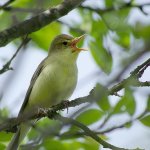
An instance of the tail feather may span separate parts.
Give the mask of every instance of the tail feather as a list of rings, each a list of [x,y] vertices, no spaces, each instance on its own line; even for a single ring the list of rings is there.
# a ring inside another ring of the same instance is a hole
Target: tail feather
[[[11,140],[11,141],[8,146],[6,150],[17,150],[20,144],[21,143],[28,132],[30,128],[31,127],[27,124],[21,124],[17,131]]]
[[[13,136],[11,141],[8,146],[6,150],[17,150],[17,149],[19,145],[20,129],[18,129],[17,134],[16,132],[14,136]]]

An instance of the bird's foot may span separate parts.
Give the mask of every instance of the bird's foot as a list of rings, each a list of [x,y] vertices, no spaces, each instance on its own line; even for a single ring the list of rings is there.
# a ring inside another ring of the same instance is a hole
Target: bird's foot
[[[68,113],[69,107],[68,109],[69,104],[69,100],[66,100],[62,101],[62,102],[64,106],[67,110],[67,115]]]

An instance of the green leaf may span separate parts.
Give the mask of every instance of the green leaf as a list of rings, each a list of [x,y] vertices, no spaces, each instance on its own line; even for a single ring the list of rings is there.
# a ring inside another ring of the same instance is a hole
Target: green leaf
[[[111,72],[112,66],[112,57],[110,53],[108,52],[107,51],[103,46],[101,42],[101,40],[96,39],[96,41],[94,41],[90,42],[90,47],[92,55],[94,58],[96,62],[105,73],[109,74]]]
[[[65,149],[65,147],[61,141],[60,140],[50,139],[46,139],[43,141],[45,142],[40,145],[45,147],[44,148],[48,150],[48,149],[57,150],[61,150]]]
[[[144,25],[138,22],[137,21],[135,28],[133,28],[133,33],[136,38],[144,38],[145,40],[149,40],[150,36],[150,25]]]
[[[49,5],[49,7],[52,7],[57,5],[61,3],[62,1],[63,3],[63,0],[59,0],[51,1],[47,0],[47,2]]]
[[[91,95],[95,98],[94,99],[100,108],[104,111],[108,111],[111,106],[110,105],[108,98],[108,89],[98,83],[98,85],[97,83],[92,94],[94,95]]]
[[[37,5],[40,9],[41,7],[42,9],[55,6],[61,3],[63,1],[61,0],[57,0],[53,1],[47,0],[42,1],[32,0],[33,1],[29,0],[15,0],[12,4],[12,6],[16,7],[33,8],[37,9]],[[39,6],[40,4],[40,7]]]
[[[143,123],[145,126],[149,126],[150,128],[150,115],[149,115],[147,116],[146,116],[140,120],[142,124]]]
[[[1,13],[0,14],[0,31],[1,31],[9,27],[12,22],[11,15],[10,17],[10,12],[3,12]]]
[[[67,141],[64,142],[65,148],[64,150],[78,150],[83,148],[82,143],[82,142],[75,140],[69,140],[69,142]]]
[[[97,101],[98,106],[104,111],[108,111],[111,107],[110,103],[109,102],[108,96],[104,95],[99,101]]]
[[[56,133],[59,132],[60,128],[60,122],[55,120],[51,120],[47,118],[43,118],[36,123],[36,128],[32,128],[28,134],[28,138],[32,140],[35,139],[37,139],[40,135],[41,137],[41,132],[45,133],[49,132],[50,133],[55,131]],[[52,129],[55,127],[55,130]],[[39,131],[40,129],[40,133]]]
[[[48,51],[50,44],[50,43],[52,40],[56,35],[56,34],[60,34],[60,24],[56,23],[53,23],[45,27],[40,30],[38,30],[38,31],[31,34],[31,36],[33,40],[39,47],[44,49],[44,50]]]
[[[110,29],[113,30],[120,31],[124,31],[128,29],[129,27],[127,20],[128,14],[129,16],[130,8],[127,9],[123,9],[116,11],[111,11],[111,14],[110,12],[106,13],[103,14],[102,17],[105,22]]]
[[[126,110],[122,109],[124,108],[123,105],[124,107],[124,102],[121,98],[121,100],[119,100],[117,104],[114,106],[112,114],[118,114],[119,112],[119,114],[124,112]]]
[[[117,113],[127,112],[131,115],[133,115],[135,111],[136,107],[136,103],[133,95],[133,91],[130,89],[126,88],[125,90],[125,94],[124,95],[121,99],[116,105],[114,108],[113,114],[114,112],[114,114]]]
[[[105,34],[106,36],[107,31],[108,33],[108,27],[107,29],[106,25],[102,20],[98,19],[99,20],[93,20],[92,24],[91,35],[95,38],[102,38]]]
[[[130,123],[126,124],[125,125],[126,128],[130,128],[132,125],[131,121]]]
[[[89,43],[90,48],[92,56],[93,56],[96,62],[105,73],[110,73],[112,68],[112,57],[111,55],[106,49],[103,45],[104,40],[103,42],[104,37],[108,31],[108,29],[102,20],[96,20],[98,21],[93,21],[92,24],[92,29],[91,34],[93,37],[95,39],[90,42]]]
[[[0,143],[0,150],[5,150],[6,148],[6,146],[4,144]]]
[[[78,121],[86,125],[90,125],[90,124],[94,123],[100,119],[103,114],[100,110],[94,109],[90,109],[86,111],[85,111],[79,115],[76,119]]]
[[[82,143],[82,147],[86,150],[99,150],[99,146],[100,146],[96,141],[91,138],[87,138],[89,137],[85,138],[85,141]]]
[[[93,93],[92,91],[92,96],[96,102],[97,101],[100,100],[103,96],[108,95],[108,89],[100,84],[98,82],[94,88]]]
[[[81,19],[82,23],[78,23],[77,25],[77,22],[73,22],[72,23],[72,24],[81,29],[82,29],[87,32],[87,33],[91,31],[91,27],[93,22],[93,12],[89,10],[82,9],[78,9],[78,11],[80,14]],[[71,20],[73,21],[73,19]]]
[[[105,0],[104,2],[107,7],[112,7],[113,5],[113,1],[109,0]]]
[[[135,111],[136,107],[136,104],[135,99],[133,95],[133,91],[129,89],[125,89],[125,94],[123,98],[122,99],[125,103],[126,111],[131,115],[133,115]]]
[[[12,137],[13,133],[0,132],[0,142],[6,142],[10,141],[10,140]]]
[[[9,116],[10,114],[9,110],[8,109],[4,107],[5,108],[0,109],[0,123],[3,123],[4,119],[5,118]]]
[[[132,31],[126,30],[124,31],[122,31],[116,32],[117,36],[118,37],[114,38],[114,41],[122,47],[126,49],[127,50],[129,50],[131,42],[130,40],[131,32]]]
[[[12,4],[12,6],[17,7],[24,7],[29,5],[29,3],[31,7],[33,3],[31,2],[33,1],[27,0],[15,0]]]

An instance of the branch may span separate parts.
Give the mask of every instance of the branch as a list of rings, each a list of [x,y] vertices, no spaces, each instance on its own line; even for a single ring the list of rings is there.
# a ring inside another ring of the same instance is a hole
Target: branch
[[[137,67],[135,70],[130,73],[132,77],[133,76],[136,76],[136,74],[138,78],[142,78],[141,77],[148,66],[150,66],[150,58],[147,60],[142,64],[138,66]]]
[[[141,82],[138,80],[142,75],[148,66],[150,66],[150,57],[149,59],[144,62],[144,63],[140,65],[130,73],[130,76],[119,83],[111,88],[109,91],[109,94],[112,95],[117,92],[124,88],[125,88],[125,87],[130,85],[131,86],[150,86],[150,82],[146,81],[147,82]]]
[[[31,111],[25,114],[22,114],[16,118],[12,118],[8,119],[1,124],[0,127],[0,131],[8,131],[15,132],[17,128],[18,125],[23,122],[27,122],[28,120],[35,119],[39,119],[43,117],[45,117],[54,118],[57,111],[60,110],[65,109],[70,107],[74,107],[84,103],[91,103],[96,101],[100,99],[100,98],[96,96],[100,95],[102,97],[104,92],[100,91],[99,94],[95,95],[97,90],[95,87],[90,93],[89,95],[81,98],[78,98],[67,103],[67,105],[66,106],[66,102],[61,102],[60,104],[56,105],[49,109],[45,109],[31,110],[34,112],[31,112]],[[139,72],[141,75],[141,69],[143,73],[145,69],[149,66],[148,64],[150,63],[150,59],[149,59],[144,62],[144,63],[140,65],[132,71],[130,76],[109,90],[109,94],[111,94],[115,93],[125,87],[122,85],[126,85],[126,81],[128,86],[135,85],[135,81],[138,83],[137,77],[139,77],[138,74]],[[81,128],[86,134],[94,139],[105,147],[107,147],[116,150],[121,150],[120,148],[116,147],[114,149],[114,146],[109,144],[98,137],[96,134],[80,123],[77,123],[75,120],[71,119],[70,121],[72,121],[74,125],[75,125]],[[108,129],[108,131],[114,130],[115,129],[120,127],[115,127],[111,129]],[[101,89],[103,90],[107,91],[105,89]],[[123,126],[124,125],[121,125],[120,128]],[[133,81],[134,78],[134,83]],[[132,78],[132,82],[131,80]],[[68,122],[70,123],[72,122]]]
[[[89,10],[94,12],[101,16],[101,18],[105,24],[108,29],[113,31],[114,30],[107,22],[107,21],[103,15],[104,14],[109,12],[116,11],[128,8],[138,8],[144,15],[148,15],[149,14],[144,11],[144,6],[146,6],[150,5],[150,3],[141,4],[141,5],[132,4],[132,1],[131,1],[127,3],[126,3],[121,6],[116,7],[114,6],[107,8],[103,9],[90,7],[91,6],[80,6],[80,8]]]
[[[56,6],[41,13],[36,16],[32,17],[33,18],[24,21],[13,26],[12,27],[5,30],[1,32],[0,33],[0,47],[5,45],[16,38],[17,38],[26,34],[29,34],[38,30],[52,22],[65,15],[75,8],[79,6],[84,0],[66,0],[61,3],[61,4]]]
[[[97,91],[96,87],[93,89],[92,89],[89,95],[84,97],[81,97],[71,101],[68,101],[66,106],[66,102],[61,102],[61,103],[51,107],[50,111],[49,109],[49,114],[53,115],[53,114],[59,110],[68,109],[69,107],[73,107],[86,103],[92,103],[97,101],[100,100],[101,97],[108,93],[110,95],[112,95],[119,91],[127,86],[142,86],[144,83],[144,86],[149,86],[150,84],[149,82],[143,82],[143,83],[138,81],[137,78],[135,80],[136,73],[137,75],[139,71],[144,68],[147,69],[144,67],[149,65],[146,65],[150,63],[150,59],[149,59],[144,62],[144,63],[140,65],[130,73],[132,74],[127,78],[125,79],[121,82],[114,86],[108,91],[107,90],[106,88],[101,89],[97,95],[96,92]],[[38,113],[32,113],[19,116],[18,118],[11,118],[7,120],[3,123],[0,126],[0,131],[6,130],[11,131],[11,129],[22,122],[27,122],[25,121],[37,118],[37,114]],[[40,117],[38,114],[38,118],[42,117],[45,117],[40,115]]]
[[[119,125],[111,127],[101,131],[93,131],[93,130],[91,131],[98,135],[108,133],[117,129],[123,128],[127,126],[126,125],[130,124],[137,120],[139,120],[148,114],[149,114],[149,111],[146,109],[145,111],[140,114],[140,115],[135,118],[129,120]],[[63,133],[60,135],[59,136],[61,139],[69,139],[74,137],[79,138],[84,136],[87,135],[86,132],[76,132],[74,133],[66,132],[64,133]],[[59,135],[55,135],[57,136]]]
[[[17,118],[13,118],[13,120],[9,120],[9,124],[11,125],[15,122],[19,123],[20,125],[21,118],[23,122],[30,118],[31,119],[39,119],[43,117],[49,117],[47,118],[58,120],[62,122],[66,125],[67,124],[72,124],[80,128],[85,132],[87,136],[89,136],[102,145],[103,145],[104,148],[109,148],[113,150],[128,150],[126,149],[117,147],[110,144],[103,140],[97,135],[86,126],[83,124],[73,119],[60,116],[59,114],[53,112],[53,115],[52,112],[50,109],[39,109],[37,110],[33,113],[30,112],[30,116],[28,115],[20,116]]]
[[[119,125],[115,126],[112,127],[96,133],[103,134],[104,134],[112,131],[120,128],[123,128],[127,125],[132,123],[137,120],[139,120],[145,116],[149,113],[147,110],[147,108],[145,111],[140,114],[140,115],[135,118],[125,122]]]
[[[128,149],[120,148],[115,146],[108,143],[102,139],[92,131],[86,126],[83,124],[73,119],[61,116],[57,114],[58,115],[55,115],[52,119],[58,120],[66,124],[72,124],[78,127],[79,128],[80,128],[85,132],[87,136],[89,136],[99,143],[99,144],[103,145],[104,148],[108,148],[114,150],[130,150]]]
[[[80,6],[80,8],[87,9],[91,11],[93,11],[101,15],[103,15],[105,13],[118,10],[129,8],[133,7],[134,8],[139,8],[146,16],[147,14],[148,13],[144,12],[143,8],[146,6],[150,5],[150,3],[147,3],[139,5],[132,4],[132,2],[127,2],[129,3],[126,3],[123,5],[119,7],[114,7],[114,6],[109,8],[103,9],[97,8],[93,8],[89,6]]]
[[[25,40],[24,38],[22,42],[14,54],[8,62],[4,65],[3,64],[3,68],[0,70],[0,74],[1,74],[10,70],[13,70],[12,66],[11,68],[10,65],[13,60],[17,55],[19,51],[20,51],[22,47],[26,45],[30,40],[26,35]]]
[[[16,118],[10,118],[4,121],[4,123],[1,123],[0,126],[0,132],[2,131],[15,132],[16,128],[16,126],[23,122],[25,122],[29,120],[35,119],[39,119],[43,117],[45,117],[45,113],[43,113],[43,109],[37,109],[39,110],[35,109],[37,110],[33,110],[32,114],[30,111],[30,113],[28,112],[24,114],[22,114]],[[49,116],[53,116],[58,110],[61,110],[66,109],[70,107],[74,107],[84,103],[90,102],[91,98],[90,100],[90,95],[86,96],[82,98],[78,98],[74,100],[70,101],[67,102],[67,106],[66,103],[66,101],[64,101],[48,109],[46,109],[44,110],[49,112]]]

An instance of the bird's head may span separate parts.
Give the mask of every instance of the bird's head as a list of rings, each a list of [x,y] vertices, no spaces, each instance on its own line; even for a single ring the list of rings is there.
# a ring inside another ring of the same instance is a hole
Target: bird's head
[[[49,53],[56,52],[58,52],[59,54],[59,52],[71,55],[75,55],[79,53],[81,51],[86,49],[83,48],[78,48],[77,46],[78,42],[82,40],[85,36],[86,35],[81,35],[83,36],[73,38],[72,36],[64,34],[63,34],[56,36],[52,42],[50,48]]]

